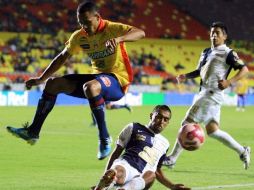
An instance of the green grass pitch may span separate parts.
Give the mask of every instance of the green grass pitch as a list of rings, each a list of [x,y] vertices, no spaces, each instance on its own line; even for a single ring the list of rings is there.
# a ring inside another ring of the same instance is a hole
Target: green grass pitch
[[[43,127],[40,140],[35,146],[31,146],[7,133],[5,127],[8,125],[20,127],[23,122],[31,120],[35,111],[35,107],[0,107],[0,190],[85,190],[97,183],[104,170],[107,160],[99,161],[96,159],[97,149],[97,129],[93,127],[89,127],[91,120],[90,112],[88,106],[56,106],[47,119]],[[254,165],[248,171],[244,170],[242,164],[237,154],[213,139],[206,138],[206,142],[200,150],[193,152],[184,151],[173,170],[163,169],[168,177],[174,182],[179,183],[183,183],[191,187],[200,187],[198,189],[234,189],[238,190],[249,189],[254,189]],[[237,140],[244,145],[249,145],[254,149],[254,133],[253,120],[254,107],[247,107],[246,112],[236,112],[234,107],[223,107],[221,117],[221,129],[227,131]],[[133,121],[140,122],[146,124],[149,120],[149,114],[154,106],[143,106],[141,107],[134,107],[131,114],[125,110],[107,110],[107,121],[109,130],[114,140],[125,125]],[[173,116],[169,126],[163,133],[169,140],[171,144],[170,151],[172,149],[180,123],[185,114],[187,107],[182,107],[172,107]],[[166,188],[156,182],[152,188],[154,190],[162,190]]]

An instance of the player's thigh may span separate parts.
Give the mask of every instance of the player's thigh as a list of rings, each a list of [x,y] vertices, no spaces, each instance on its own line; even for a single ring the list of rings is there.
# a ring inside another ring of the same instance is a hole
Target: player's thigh
[[[96,77],[96,79],[101,85],[101,93],[105,100],[108,101],[116,101],[120,99],[124,96],[124,92],[123,92],[119,82],[115,76],[116,75],[111,74],[107,74],[103,73],[102,74],[98,74]]]
[[[68,75],[64,75],[63,78],[67,80],[69,84],[69,85],[73,87],[68,93],[66,91],[66,95],[67,94],[71,96],[82,98],[86,98],[83,87],[85,83],[86,83],[95,79],[96,79],[96,74],[72,74]]]
[[[220,105],[213,100],[204,97],[199,99],[198,99],[189,109],[187,112],[184,120],[188,118],[189,119],[193,120],[195,122],[200,123],[204,123],[205,125],[212,120],[213,120],[219,123],[220,117]]]
[[[118,178],[117,183],[120,185],[124,184],[129,181],[135,177],[140,175],[140,173],[128,163],[125,159],[120,158],[115,160],[111,168],[117,170],[117,176]]]
[[[219,129],[219,125],[216,121],[212,120],[206,124],[206,130],[208,135],[211,134]]]
[[[76,87],[76,83],[69,80],[63,77],[56,77],[54,78],[49,78],[46,83],[45,90],[47,92],[52,94],[65,93],[67,94],[73,92]]]

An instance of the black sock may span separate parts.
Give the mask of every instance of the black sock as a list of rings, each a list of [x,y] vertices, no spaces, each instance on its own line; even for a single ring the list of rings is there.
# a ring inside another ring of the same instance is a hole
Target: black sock
[[[41,98],[40,98],[38,103],[36,112],[32,123],[29,127],[28,129],[30,134],[37,136],[39,136],[39,134],[41,130],[41,128],[48,114],[53,108],[55,104],[56,98],[58,96],[54,95],[51,95],[45,92],[44,91]]]

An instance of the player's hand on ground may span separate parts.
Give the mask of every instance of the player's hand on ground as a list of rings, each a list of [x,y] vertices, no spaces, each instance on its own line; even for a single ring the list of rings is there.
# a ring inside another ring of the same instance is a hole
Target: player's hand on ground
[[[231,84],[229,80],[219,80],[218,83],[218,88],[221,90],[223,90],[230,86],[230,84]]]
[[[109,39],[111,40],[107,40],[105,44],[106,48],[110,50],[112,52],[114,52],[117,46],[117,42],[118,43],[116,39]]]
[[[36,86],[43,83],[44,81],[38,77],[34,78],[31,78],[25,82],[25,85],[28,90],[31,89],[32,86]]]
[[[191,190],[191,188],[187,187],[186,187],[182,184],[174,184],[173,186],[172,184],[171,190]]]
[[[183,74],[179,75],[176,77],[177,82],[180,83],[185,81],[186,80],[186,76]]]

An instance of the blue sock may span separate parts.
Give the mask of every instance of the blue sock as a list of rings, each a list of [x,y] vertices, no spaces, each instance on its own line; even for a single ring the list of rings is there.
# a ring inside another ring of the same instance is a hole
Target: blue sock
[[[105,103],[103,98],[102,95],[98,95],[98,96],[88,99],[91,109],[96,120],[99,132],[99,138],[100,140],[104,140],[108,138],[109,138],[109,134],[106,125],[105,116],[104,103]]]
[[[41,128],[48,114],[53,108],[55,104],[57,95],[52,95],[47,93],[44,91],[41,98],[40,98],[38,103],[36,112],[32,123],[29,127],[29,133],[38,137],[41,130]]]

